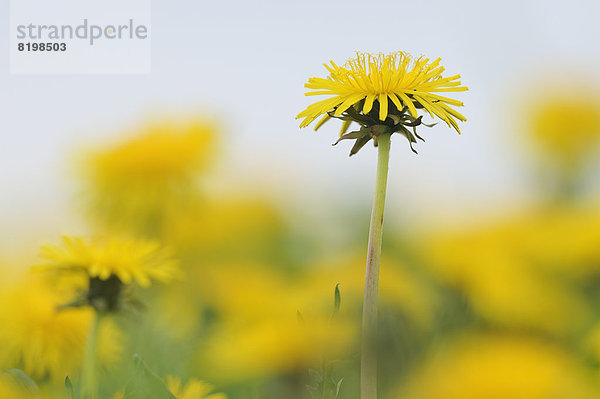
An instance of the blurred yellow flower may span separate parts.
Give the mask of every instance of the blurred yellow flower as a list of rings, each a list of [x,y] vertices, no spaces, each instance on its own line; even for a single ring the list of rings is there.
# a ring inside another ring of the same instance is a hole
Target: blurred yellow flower
[[[270,203],[268,199],[250,195],[246,193],[236,193],[235,195],[219,196],[209,196],[203,199],[195,199],[186,206],[181,207],[169,214],[169,222],[165,230],[165,241],[180,251],[198,253],[207,253],[224,255],[229,258],[235,255],[241,255],[245,258],[251,254],[267,253],[273,250],[273,241],[281,238],[284,231],[283,220],[276,208]]]
[[[226,399],[225,395],[221,393],[211,393],[214,389],[214,387],[204,382],[193,378],[188,381],[183,387],[181,379],[170,376],[167,379],[167,385],[171,393],[179,399]]]
[[[195,290],[178,289],[173,295],[180,293],[181,299],[171,297],[169,301],[178,319],[185,318],[180,309],[188,313],[194,308],[187,306],[191,296],[203,296],[197,300],[200,306],[207,306],[218,315],[218,322],[209,327],[210,334],[204,339],[196,361],[197,372],[215,379],[257,378],[280,373],[301,372],[311,367],[319,367],[323,360],[342,360],[351,358],[358,349],[359,323],[364,282],[364,254],[330,259],[324,259],[311,267],[289,273],[247,260],[212,262],[210,266],[190,273],[187,279]],[[384,258],[385,268],[381,289],[382,303],[406,314],[410,324],[424,330],[430,325],[434,312],[435,296],[421,281],[398,265],[393,258]],[[334,286],[340,282],[342,304],[340,312],[331,320]],[[172,320],[172,326],[186,325],[187,321]],[[298,320],[297,311],[301,316],[302,321]]]
[[[161,228],[163,212],[182,203],[194,190],[197,179],[215,159],[217,131],[215,124],[202,120],[190,121],[167,121],[149,126],[136,137],[108,148],[87,153],[82,168],[85,172],[83,176],[84,193],[91,202],[93,215],[120,227],[135,228],[148,232]]]
[[[600,273],[600,220],[600,206],[596,203],[587,204],[580,203],[576,204],[565,204],[539,208],[514,221],[511,244],[516,252],[520,252],[533,268],[548,270],[560,273],[569,278],[581,281],[596,276]]]
[[[549,161],[557,163],[561,167],[569,170],[578,168],[600,141],[600,93],[595,91],[587,84],[566,84],[558,87],[543,89],[541,94],[537,91],[536,100],[529,103],[525,108],[527,122],[526,126],[535,146]]]
[[[600,209],[595,206],[555,206],[547,208],[542,207],[504,217],[500,220],[483,223],[453,231],[439,232],[421,240],[428,246],[420,250],[426,260],[425,264],[440,278],[465,293],[475,311],[489,321],[509,326],[532,328],[559,335],[577,333],[588,321],[593,312],[576,283],[600,273],[600,250],[597,243],[600,238]]]
[[[460,86],[460,74],[444,78],[441,75],[445,68],[440,65],[441,58],[431,61],[425,57],[414,58],[405,52],[396,52],[387,55],[381,54],[357,53],[356,57],[347,61],[345,65],[340,67],[330,60],[330,65],[324,64],[330,74],[327,78],[310,78],[305,87],[314,91],[307,92],[306,96],[317,95],[326,95],[332,97],[312,104],[299,114],[296,118],[304,118],[300,126],[305,127],[325,113],[324,121],[331,116],[339,116],[352,107],[367,116],[373,108],[374,101],[378,103],[377,119],[384,122],[388,116],[389,100],[399,111],[406,107],[413,118],[418,118],[417,108],[424,108],[431,116],[435,115],[460,132],[457,122],[454,118],[464,121],[467,119],[450,106],[463,106],[462,102],[435,93],[442,92],[451,92],[466,91],[468,87]]]
[[[413,375],[408,385],[399,391],[397,395],[389,397],[408,399],[534,399],[562,398],[574,399],[597,398],[598,394],[585,372],[583,365],[578,363],[561,350],[548,344],[530,339],[496,336],[471,336],[444,350],[437,350],[430,361],[426,363],[422,369]]]
[[[177,338],[190,337],[194,334],[196,329],[202,326],[199,309],[217,302],[212,294],[215,290],[213,281],[225,281],[229,275],[226,271],[214,271],[241,264],[260,264],[257,277],[263,277],[264,266],[280,255],[285,256],[283,252],[278,252],[282,246],[273,244],[283,241],[288,233],[282,217],[277,208],[267,198],[245,192],[236,192],[228,195],[220,194],[210,195],[203,199],[198,198],[169,214],[169,222],[164,234],[164,239],[171,247],[175,248],[182,259],[181,267],[185,270],[186,278],[165,288],[154,306],[160,311],[161,321],[167,327],[170,335]],[[273,265],[276,269],[281,266]]]
[[[356,327],[352,320],[344,319],[329,323],[328,318],[322,315],[318,318],[309,318],[304,315],[304,322],[299,321],[294,307],[290,306],[287,313],[269,314],[271,309],[265,309],[265,316],[253,319],[241,317],[222,323],[205,343],[207,345],[197,362],[210,369],[209,373],[214,373],[213,377],[229,380],[252,378],[258,378],[295,372],[302,372],[312,367],[318,367],[326,356],[335,360],[347,359],[351,356],[347,351],[356,333]]]
[[[0,374],[0,398],[5,399],[34,399],[39,398],[39,396],[26,391],[22,389],[14,383],[9,379]]]
[[[318,306],[317,301],[326,306],[330,305],[326,299],[330,296],[332,287],[339,281],[343,294],[344,309],[357,315],[361,313],[364,285],[364,253],[356,253],[351,255],[320,260],[312,267],[301,284],[305,284],[307,294],[304,299],[312,301],[303,305],[313,307]],[[380,299],[381,303],[394,309],[403,311],[407,315],[412,327],[427,328],[431,323],[435,313],[436,297],[431,288],[418,278],[393,257],[383,256],[381,261],[384,266],[381,272],[381,280],[379,284]]]
[[[140,135],[110,149],[97,153],[93,160],[99,178],[107,184],[118,184],[115,179],[124,184],[130,184],[136,181],[140,181],[147,184],[169,185],[174,180],[179,182],[190,181],[195,173],[208,167],[213,160],[215,148],[215,126],[205,121],[174,121],[174,120],[148,126]]]
[[[86,337],[93,317],[93,310],[89,308],[72,308],[58,309],[69,299],[37,279],[30,278],[22,281],[14,281],[0,291],[0,340],[2,347],[0,354],[0,368],[22,368],[26,373],[34,378],[44,378],[49,377],[56,382],[63,381],[65,376],[74,374],[81,365]],[[106,367],[113,365],[119,359],[122,348],[123,336],[119,329],[108,319],[100,327],[97,351],[100,364]]]
[[[343,358],[355,340],[358,326],[353,315],[348,315],[343,308],[335,320],[330,321],[333,304],[333,291],[335,283],[327,287],[325,305],[306,306],[317,301],[307,299],[315,293],[303,284],[295,283],[293,278],[278,270],[247,262],[236,264],[222,265],[208,269],[202,275],[203,291],[208,303],[219,313],[219,323],[211,328],[211,334],[204,341],[196,362],[203,375],[209,375],[213,378],[229,379],[258,377],[307,369],[312,366],[318,366],[325,355],[336,359]],[[302,322],[298,317],[298,311],[302,316]]]
[[[108,280],[111,276],[115,276],[124,284],[136,283],[143,287],[149,286],[152,281],[169,282],[180,274],[177,265],[168,252],[156,242],[152,241],[115,238],[97,238],[87,239],[64,236],[62,240],[62,245],[43,245],[40,256],[47,261],[36,268],[63,271],[83,272],[91,278],[98,278],[102,280]]]

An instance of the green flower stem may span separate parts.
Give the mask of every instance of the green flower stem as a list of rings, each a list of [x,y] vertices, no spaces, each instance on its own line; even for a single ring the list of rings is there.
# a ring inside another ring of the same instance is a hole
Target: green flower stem
[[[361,399],[377,399],[377,355],[376,344],[378,313],[378,284],[382,242],[383,220],[387,181],[391,134],[385,133],[377,137],[378,149],[378,158],[375,191],[369,231],[363,307],[362,339],[361,374]]]
[[[98,399],[98,371],[96,355],[96,350],[98,341],[99,329],[102,318],[102,314],[95,312],[91,323],[86,342],[81,374],[81,399]]]

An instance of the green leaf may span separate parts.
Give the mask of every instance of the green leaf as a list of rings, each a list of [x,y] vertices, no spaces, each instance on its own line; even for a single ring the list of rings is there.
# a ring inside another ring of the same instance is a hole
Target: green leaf
[[[134,375],[125,388],[124,399],[176,399],[176,397],[171,393],[163,380],[153,371],[147,365],[140,356],[136,354],[134,357],[136,368]]]
[[[331,316],[332,320],[339,311],[341,303],[341,296],[339,288],[340,284],[341,283],[337,283],[335,287],[334,294],[334,305],[333,312]]]
[[[337,383],[336,386],[336,390],[334,398],[336,399],[338,398],[342,383],[344,379],[345,378],[341,378]]]
[[[67,395],[67,399],[75,399],[75,396],[73,386],[69,377],[67,376],[65,379],[65,387]]]

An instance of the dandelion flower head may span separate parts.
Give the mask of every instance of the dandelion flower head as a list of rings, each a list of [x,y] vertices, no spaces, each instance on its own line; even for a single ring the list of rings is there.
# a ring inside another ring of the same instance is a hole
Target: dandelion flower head
[[[0,372],[0,398],[5,399],[32,399],[32,397],[36,399],[40,397],[34,393],[29,391],[21,386],[9,377]]]
[[[88,274],[90,278],[98,278],[102,280],[108,280],[111,276],[115,276],[124,284],[136,283],[143,287],[148,287],[152,281],[163,282],[168,282],[177,277],[179,273],[178,266],[167,251],[154,241],[115,238],[115,237],[86,239],[79,237],[72,237],[64,236],[62,240],[62,245],[53,245],[49,244],[42,247],[40,257],[47,261],[38,268],[68,271],[81,271]]]
[[[347,61],[342,67],[332,61],[325,65],[330,74],[326,78],[312,77],[304,86],[312,91],[306,92],[307,96],[322,95],[330,97],[312,104],[299,114],[296,118],[303,118],[300,126],[305,127],[321,116],[320,121],[315,125],[315,130],[331,118],[343,119],[342,136],[352,121],[364,127],[379,125],[387,126],[389,133],[397,132],[403,134],[413,143],[414,133],[407,132],[406,126],[415,127],[421,124],[418,110],[422,109],[431,116],[438,118],[461,133],[457,121],[466,121],[465,117],[453,108],[464,104],[460,101],[444,96],[437,93],[466,91],[467,87],[461,86],[460,75],[442,76],[444,69],[440,64],[441,58],[431,60],[423,56],[415,58],[404,52],[381,54],[357,53],[356,57]]]

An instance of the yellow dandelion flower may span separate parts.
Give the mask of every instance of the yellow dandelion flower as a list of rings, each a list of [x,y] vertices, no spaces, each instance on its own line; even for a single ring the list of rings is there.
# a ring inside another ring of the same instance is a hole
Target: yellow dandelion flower
[[[530,399],[565,398],[589,399],[598,397],[598,393],[583,364],[562,350],[549,344],[531,339],[496,336],[473,336],[445,348],[437,349],[433,355],[396,395],[391,397],[411,399],[435,399],[439,398],[454,399],[489,399],[493,398]]]
[[[124,284],[136,283],[143,287],[149,287],[152,281],[169,282],[179,274],[179,270],[175,262],[165,250],[156,241],[137,240],[113,238],[94,238],[87,240],[80,237],[73,237],[63,236],[61,246],[47,244],[42,247],[40,257],[48,261],[39,267],[43,268],[63,270],[82,271],[88,274],[92,278],[96,277],[102,280],[108,280],[111,276],[115,276]]]
[[[68,298],[37,279],[31,277],[26,280],[11,282],[10,286],[4,287],[0,293],[0,340],[2,347],[0,354],[0,368],[20,368],[33,378],[44,378],[48,377],[57,382],[63,381],[66,376],[75,373],[82,363],[86,337],[93,318],[93,310],[89,308],[60,308]],[[108,367],[116,363],[122,350],[123,334],[108,318],[100,327],[97,351],[99,362],[103,367]]]
[[[78,304],[89,304],[98,310],[116,311],[120,306],[122,297],[123,285],[136,283],[143,287],[151,286],[151,281],[168,282],[177,277],[180,271],[175,261],[171,258],[170,253],[163,248],[156,242],[152,241],[114,238],[95,238],[87,240],[79,237],[69,237],[65,236],[62,240],[62,245],[44,245],[40,255],[47,262],[38,266],[36,270],[48,270],[74,272],[80,272],[89,277],[89,288]]]
[[[365,137],[368,127],[372,136],[387,132],[392,133],[397,132],[406,136],[412,144],[418,136],[414,128],[412,134],[406,127],[415,127],[422,124],[417,109],[423,109],[432,117],[436,116],[461,133],[456,120],[466,121],[465,117],[456,111],[452,106],[462,106],[463,102],[436,93],[466,91],[467,87],[461,86],[460,75],[442,77],[443,68],[440,64],[441,58],[432,61],[424,56],[414,58],[404,51],[386,54],[357,53],[356,57],[347,61],[345,65],[339,66],[332,61],[325,65],[330,75],[326,78],[312,77],[304,86],[310,90],[306,96],[321,95],[331,96],[309,106],[296,117],[303,119],[299,127],[305,127],[321,116],[323,116],[316,126],[315,130],[332,117],[343,120],[342,137],[351,122],[356,122],[365,128],[362,137],[358,131],[344,138],[359,139]],[[379,132],[372,130],[374,125],[388,128]]]
[[[530,101],[523,109],[527,113],[525,126],[535,148],[545,159],[567,170],[576,169],[587,159],[600,140],[600,94],[589,88],[587,84],[571,84],[542,89],[543,95],[537,96],[543,100]]]
[[[151,125],[129,140],[102,149],[85,152],[85,158],[82,165],[85,195],[89,200],[93,214],[103,222],[122,227],[141,229],[147,231],[159,229],[163,212],[169,208],[178,206],[193,190],[197,178],[209,168],[215,158],[216,150],[216,141],[218,129],[215,124],[202,120],[180,122],[168,121]]]
[[[214,378],[230,380],[250,378],[263,378],[269,375],[299,372],[320,365],[324,355],[337,359],[350,357],[349,350],[355,334],[355,322],[347,318],[331,323],[327,322],[330,315],[313,318],[301,313],[307,319],[305,324],[299,322],[296,308],[288,306],[286,314],[253,318],[240,317],[222,324],[208,340],[209,344],[205,351],[197,352],[196,365]]]
[[[23,389],[11,380],[0,373],[0,398],[5,399],[39,399],[40,397],[36,393],[28,392],[27,390]]]
[[[511,327],[534,329],[557,335],[572,335],[588,324],[593,313],[587,300],[576,284],[597,275],[599,269],[600,249],[597,244],[600,239],[600,209],[596,206],[585,206],[577,205],[530,209],[521,211],[498,220],[480,221],[472,225],[444,231],[434,226],[434,233],[420,239],[425,244],[420,248],[425,266],[441,279],[461,290],[470,301],[475,312],[492,323]]]
[[[256,197],[244,192],[239,192],[234,195],[218,196],[190,201],[185,207],[181,207],[170,214],[169,223],[165,230],[165,241],[179,250],[197,253],[224,253],[230,256],[237,254],[244,256],[252,255],[271,250],[273,241],[282,236],[284,228],[282,218],[275,207],[265,198]]]
[[[335,282],[326,286],[324,291],[329,296],[320,302],[313,300],[314,287],[298,283],[289,276],[257,264],[248,263],[223,264],[206,271],[198,282],[203,284],[204,303],[210,303],[222,317],[222,322],[214,326],[206,340],[202,350],[197,352],[195,362],[198,372],[215,379],[258,378],[278,373],[295,372],[319,365],[325,354],[335,358],[347,358],[354,345],[357,333],[354,314],[347,314],[345,306],[334,320],[330,320],[333,306],[332,294]],[[306,322],[299,322],[297,314],[298,310]]]
[[[98,177],[109,180],[106,184],[115,183],[114,179],[119,177],[129,183],[133,180],[143,180],[147,183],[155,182],[163,184],[170,179],[189,179],[191,175],[208,167],[214,155],[215,135],[215,127],[207,122],[194,121],[189,123],[182,123],[166,122],[152,125],[141,135],[105,151],[97,153],[93,161],[97,169]]]
[[[225,395],[221,393],[210,393],[214,390],[213,386],[202,381],[193,378],[188,381],[188,383],[183,386],[182,382],[179,378],[168,376],[167,379],[167,385],[171,393],[179,399],[226,399]]]

